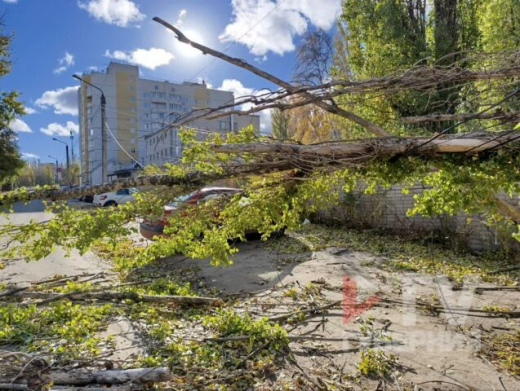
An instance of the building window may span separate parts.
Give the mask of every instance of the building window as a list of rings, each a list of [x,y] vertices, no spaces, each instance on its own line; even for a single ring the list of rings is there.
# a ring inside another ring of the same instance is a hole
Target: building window
[[[130,85],[130,91],[133,92],[134,90],[134,86],[132,85]]]
[[[131,144],[135,144],[135,138],[132,138],[131,140]]]
[[[219,121],[219,129],[222,130],[226,130],[226,121]]]
[[[232,123],[234,124],[234,130],[237,131],[238,130],[238,126],[237,122]]]
[[[159,86],[156,85],[154,86],[155,90],[159,90]]]
[[[148,99],[150,99],[150,93],[145,92],[144,94],[143,92],[143,98]]]
[[[130,97],[131,102],[135,102],[135,97],[133,96]]]
[[[144,102],[143,105],[144,108],[149,109],[151,106],[149,102]]]
[[[132,106],[131,108],[131,112],[135,112],[135,107]]]
[[[172,92],[175,92],[175,88],[173,86],[171,89]]]
[[[153,109],[162,110],[166,110],[167,108],[166,103],[153,103],[152,106]]]
[[[165,115],[165,113],[161,112],[158,113],[158,118],[160,119],[164,119]]]
[[[130,75],[130,81],[133,82],[135,81],[135,79],[134,75]]]

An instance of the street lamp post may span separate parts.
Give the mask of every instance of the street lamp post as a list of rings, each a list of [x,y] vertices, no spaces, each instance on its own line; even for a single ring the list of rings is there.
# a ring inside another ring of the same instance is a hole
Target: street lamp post
[[[102,156],[102,183],[107,183],[107,141],[105,128],[106,120],[106,112],[105,114],[106,106],[106,99],[104,93],[102,89],[83,79],[77,75],[73,75],[73,79],[74,78],[100,91],[101,93],[101,124]]]
[[[66,159],[68,178],[69,182],[69,186],[73,185],[72,184],[71,174],[70,171],[69,152],[68,142],[67,144],[66,142],[56,139],[57,138],[53,138],[53,141],[56,141],[65,144],[66,150]]]
[[[58,159],[52,156],[48,155],[49,158],[55,159],[56,163],[55,164],[55,184],[59,183],[58,182]]]

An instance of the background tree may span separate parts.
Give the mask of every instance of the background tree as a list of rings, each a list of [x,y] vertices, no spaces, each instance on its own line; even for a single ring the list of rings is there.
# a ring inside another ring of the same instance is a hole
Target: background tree
[[[19,94],[14,91],[6,92],[0,90],[0,184],[17,172],[24,164],[17,147],[15,133],[10,129],[10,125],[15,118],[25,114],[22,103],[17,100]],[[9,73],[12,65],[9,59],[9,52],[12,36],[4,34],[2,21],[0,19],[0,78]]]
[[[272,134],[274,138],[281,140],[285,140],[290,139],[290,132],[289,127],[291,115],[290,111],[286,111],[278,109],[273,109],[271,116],[271,120]]]
[[[53,168],[50,164],[46,164],[44,167],[44,172],[46,184],[53,184],[55,181],[55,173]]]
[[[343,72],[341,76],[357,80],[399,73],[417,66],[430,64],[450,68],[470,68],[478,64],[473,63],[471,52],[482,49],[493,52],[499,49],[518,47],[517,42],[520,37],[514,26],[520,10],[520,2],[513,0],[433,0],[428,9],[426,0],[384,0],[376,2],[365,0],[346,0],[342,20],[342,26],[339,30],[348,56],[345,61],[344,53],[336,53],[334,65],[337,76],[346,60],[348,67],[348,73]],[[413,91],[397,96],[371,97],[362,102],[344,98],[340,103],[377,123],[388,123],[387,128],[398,134],[410,133],[421,134],[442,130],[456,122],[435,122],[405,125],[398,120],[402,117],[475,112],[484,107],[483,103],[491,104],[484,95],[491,84],[486,82],[469,89],[456,84],[444,84],[441,88],[426,94],[421,91]],[[500,94],[493,93],[495,101],[513,91],[515,86],[509,86]],[[497,45],[491,42],[503,39],[510,43]],[[360,131],[359,127],[350,125],[350,131]],[[460,129],[470,130],[465,126]]]
[[[71,183],[74,185],[80,184],[79,183],[80,166],[79,163],[75,161],[76,162],[72,162],[70,166],[70,171]]]

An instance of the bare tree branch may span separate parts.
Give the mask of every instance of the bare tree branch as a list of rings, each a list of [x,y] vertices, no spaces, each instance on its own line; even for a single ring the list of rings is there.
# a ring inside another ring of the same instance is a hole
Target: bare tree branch
[[[290,92],[295,92],[297,87],[246,62],[245,60],[231,57],[225,54],[195,42],[190,40],[178,29],[162,19],[154,16],[153,20],[161,24],[176,34],[176,38],[181,42],[189,45],[199,50],[204,54],[209,54],[214,57],[219,58],[229,63],[249,71],[254,74],[283,88]],[[379,126],[355,114],[345,110],[332,103],[328,103],[323,100],[317,100],[313,103],[319,107],[329,112],[350,120],[356,123],[364,128],[368,131],[378,136],[390,136],[392,135]],[[314,99],[313,95],[307,92],[300,92],[306,99]]]
[[[407,124],[417,124],[427,122],[461,121],[474,117],[476,113],[469,113],[465,114],[435,114],[423,116],[405,117],[401,118],[402,121]],[[479,120],[487,119],[516,121],[520,120],[520,112],[509,113],[505,113],[501,111],[489,113],[484,113],[477,116],[473,119],[481,119]]]

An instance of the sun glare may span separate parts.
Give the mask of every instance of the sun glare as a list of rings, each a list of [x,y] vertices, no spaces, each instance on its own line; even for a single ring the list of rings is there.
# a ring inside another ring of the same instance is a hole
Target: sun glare
[[[177,48],[179,55],[186,57],[193,57],[202,53],[200,51],[188,45],[182,43],[178,43]],[[194,30],[188,30],[183,32],[187,38],[201,44],[204,44],[204,40],[201,34]]]

